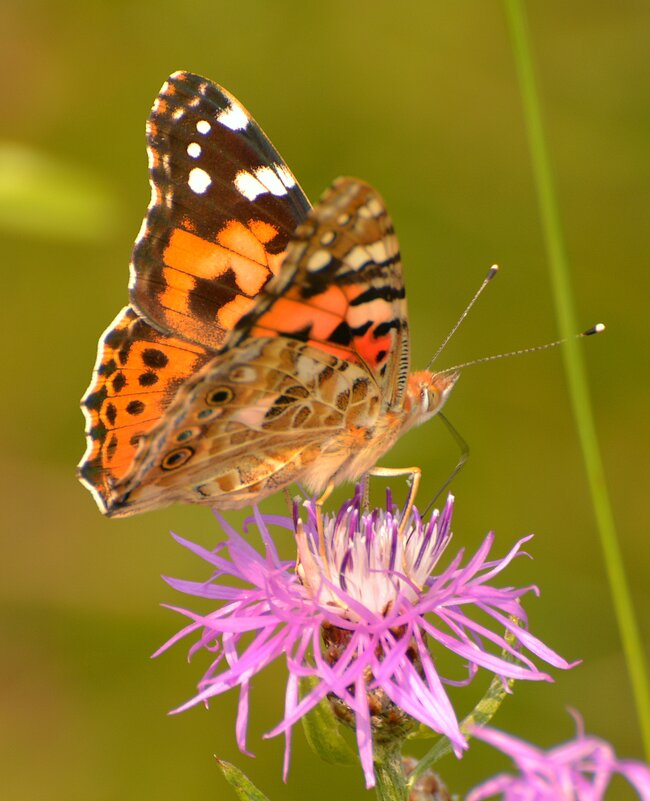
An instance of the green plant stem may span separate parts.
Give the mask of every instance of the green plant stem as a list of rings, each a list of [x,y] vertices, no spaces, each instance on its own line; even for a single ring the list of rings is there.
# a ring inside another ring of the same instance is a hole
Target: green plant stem
[[[571,402],[578,432],[612,597],[635,700],[646,756],[650,762],[650,694],[642,644],[616,532],[591,406],[582,351],[573,335],[577,330],[569,270],[543,125],[533,66],[524,0],[504,0],[505,8],[519,80],[537,194],[559,327],[562,336],[568,338],[563,353]]]
[[[401,742],[396,746],[375,746],[375,764],[376,794],[379,801],[407,801],[408,797],[405,774],[402,767],[401,748]]]

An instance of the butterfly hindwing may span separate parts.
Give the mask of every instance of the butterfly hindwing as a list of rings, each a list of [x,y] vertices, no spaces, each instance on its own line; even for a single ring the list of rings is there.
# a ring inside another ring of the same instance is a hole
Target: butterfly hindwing
[[[385,409],[398,409],[402,402],[409,365],[409,345],[406,302],[399,247],[392,223],[379,194],[364,182],[350,178],[338,178],[297,229],[290,243],[280,274],[265,287],[254,309],[240,321],[232,336],[234,342],[250,336],[284,335],[299,339],[350,361],[364,365],[381,390]]]
[[[220,349],[227,332],[253,305],[264,284],[279,271],[290,236],[311,206],[288,167],[252,118],[232,95],[208,80],[186,72],[176,72],[164,83],[146,124],[152,199],[134,249],[130,292],[132,304],[153,326],[213,349]]]
[[[131,468],[140,442],[159,421],[172,401],[180,385],[212,356],[204,348],[161,333],[154,329],[130,307],[125,307],[100,340],[97,362],[91,384],[82,401],[82,409],[86,418],[87,449],[79,468],[80,479],[92,491],[103,511],[111,505],[112,488]]]
[[[117,516],[131,514],[175,502],[211,503],[221,508],[237,508],[305,477],[312,471],[333,472],[348,455],[333,443],[351,425],[370,427],[379,413],[379,397],[364,369],[292,338],[254,338],[215,357],[181,387],[163,419],[147,434],[128,474],[114,488],[110,514]]]

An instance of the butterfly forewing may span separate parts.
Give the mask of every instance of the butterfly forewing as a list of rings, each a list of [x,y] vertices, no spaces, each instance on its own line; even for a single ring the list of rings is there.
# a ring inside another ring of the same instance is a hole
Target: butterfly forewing
[[[177,71],[165,83],[153,107],[146,127],[152,200],[132,255],[131,303],[153,325],[213,349],[221,348],[226,334],[253,305],[262,287],[280,268],[288,240],[310,206],[296,180],[267,137],[237,100],[216,84],[190,73]]]
[[[300,339],[350,361],[364,365],[380,387],[385,409],[398,409],[402,402],[409,364],[409,350],[407,312],[399,247],[392,223],[380,195],[364,182],[351,178],[340,178],[331,186],[297,229],[289,245],[281,273],[265,287],[253,311],[241,320],[232,335],[232,341],[240,341],[250,335],[265,336],[273,333]]]

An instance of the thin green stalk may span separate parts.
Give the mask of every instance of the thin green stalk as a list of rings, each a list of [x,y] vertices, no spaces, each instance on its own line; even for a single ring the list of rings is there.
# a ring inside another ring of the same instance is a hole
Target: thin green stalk
[[[401,745],[381,746],[375,743],[375,760],[374,764],[376,784],[376,793],[378,801],[407,801],[408,795],[406,780],[402,766]]]
[[[635,700],[646,756],[650,762],[650,693],[645,666],[643,649],[616,533],[591,406],[582,351],[573,335],[577,330],[569,270],[543,125],[533,66],[524,0],[504,0],[505,7],[519,80],[529,144],[556,309],[561,336],[568,338],[563,353],[573,413],[575,418],[614,606]]]

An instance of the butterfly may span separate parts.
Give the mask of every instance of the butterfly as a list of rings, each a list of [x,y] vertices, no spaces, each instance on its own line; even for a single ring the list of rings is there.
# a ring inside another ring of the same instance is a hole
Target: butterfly
[[[176,502],[201,503],[226,510],[254,503],[297,480],[314,494],[379,469],[376,463],[404,431],[432,417],[443,406],[458,376],[453,373],[409,372],[409,340],[406,301],[398,241],[381,196],[364,181],[339,177],[313,208],[289,168],[245,108],[226,89],[189,72],[176,72],[164,83],[148,118],[147,131],[151,200],[133,251],[128,303],[101,337],[91,384],[81,402],[86,421],[87,448],[79,467],[79,479],[92,493],[101,511],[111,517],[128,516]]]

